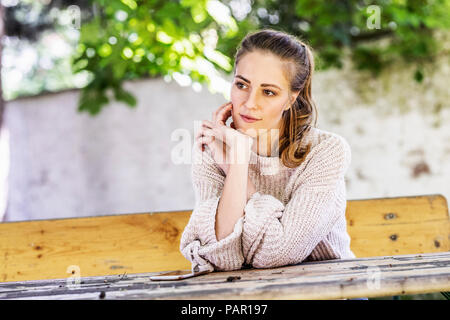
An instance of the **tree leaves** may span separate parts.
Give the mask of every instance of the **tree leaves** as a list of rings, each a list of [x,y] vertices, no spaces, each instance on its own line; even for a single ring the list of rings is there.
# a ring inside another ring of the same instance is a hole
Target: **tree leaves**
[[[408,63],[420,65],[413,77],[420,82],[425,78],[422,69],[423,64],[432,61],[440,46],[433,38],[435,29],[448,29],[450,25],[450,0],[419,1],[411,0],[382,0],[370,1],[354,0],[332,1],[307,0],[279,1],[253,0],[251,9],[244,19],[236,20],[236,4],[228,0],[154,0],[150,1],[124,0],[119,1],[93,0],[100,8],[101,13],[88,23],[84,23],[81,30],[80,49],[73,61],[74,68],[78,71],[90,71],[95,79],[82,91],[79,110],[96,114],[109,102],[106,92],[111,89],[114,93],[112,98],[131,106],[136,106],[137,102],[132,94],[122,89],[122,81],[142,77],[170,76],[174,74],[188,75],[193,81],[212,83],[215,76],[212,69],[226,73],[232,72],[233,60],[238,44],[248,32],[267,27],[278,29],[291,33],[308,42],[316,53],[318,69],[341,67],[344,56],[349,52],[356,68],[362,72],[369,71],[376,75],[394,61],[400,59]],[[119,10],[126,12],[121,19],[116,19]]]

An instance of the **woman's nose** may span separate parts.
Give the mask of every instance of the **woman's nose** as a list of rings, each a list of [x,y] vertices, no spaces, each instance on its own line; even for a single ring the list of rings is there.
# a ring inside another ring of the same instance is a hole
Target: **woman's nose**
[[[257,94],[256,90],[250,91],[248,98],[245,104],[246,108],[249,109],[256,109],[258,104],[257,103]]]

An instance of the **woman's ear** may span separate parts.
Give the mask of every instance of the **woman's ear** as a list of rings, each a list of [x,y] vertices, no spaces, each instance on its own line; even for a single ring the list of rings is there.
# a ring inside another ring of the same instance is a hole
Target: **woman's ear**
[[[300,92],[301,91],[296,91],[291,94],[291,99],[287,104],[284,110],[285,111],[289,110],[292,105],[293,105],[297,98]]]
[[[291,99],[291,104],[293,104],[296,100],[300,92],[301,91],[296,91],[292,93],[291,97],[292,101]]]

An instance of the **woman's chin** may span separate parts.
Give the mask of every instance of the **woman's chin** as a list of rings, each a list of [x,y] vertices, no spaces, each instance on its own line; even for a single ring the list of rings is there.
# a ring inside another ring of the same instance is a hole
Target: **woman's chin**
[[[258,134],[257,130],[254,126],[254,125],[250,123],[246,123],[242,121],[233,121],[235,126],[236,130],[240,131],[245,134],[252,137],[252,138],[256,138],[257,134]]]
[[[245,134],[253,138],[256,138],[258,134],[257,130],[255,128],[249,127],[244,127],[246,128],[241,128],[240,131],[241,131]]]

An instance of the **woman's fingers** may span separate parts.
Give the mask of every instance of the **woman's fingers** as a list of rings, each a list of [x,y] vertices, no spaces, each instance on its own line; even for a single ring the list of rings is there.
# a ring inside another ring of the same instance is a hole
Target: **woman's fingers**
[[[203,120],[202,123],[202,128],[208,128],[212,129],[214,127],[214,123],[208,120]]]
[[[201,130],[203,135],[209,135],[209,136],[213,135],[218,139],[223,141],[224,137],[224,135],[223,128],[224,130],[225,126],[220,126],[214,125],[211,121],[205,120],[203,120]]]
[[[214,141],[214,137],[213,136],[211,137],[199,137],[196,141],[197,146],[202,150],[200,151],[204,151],[204,145],[206,145],[210,146],[210,144]]]
[[[213,115],[213,122],[214,120],[214,123],[217,118],[217,114],[224,108],[229,104],[231,104],[230,100],[229,102],[227,102],[222,105],[215,110],[212,115]]]
[[[231,102],[227,102],[219,107],[218,109],[213,112],[213,122],[216,123],[219,121],[220,121],[225,122],[228,117],[224,121],[223,118],[225,116],[224,113],[228,112],[228,111],[232,105]]]
[[[232,104],[230,103],[222,109],[220,110],[217,116],[216,123],[218,123],[224,126],[227,120],[232,114]]]
[[[210,137],[201,137],[198,139],[197,140],[198,143],[204,144],[208,144],[212,142],[213,140],[214,142],[214,137],[212,136]]]
[[[230,128],[225,126],[225,125],[222,126],[216,125],[210,121],[206,120],[203,120],[200,128],[196,135],[196,139],[203,136],[213,136],[218,140],[225,141],[226,138],[229,138],[230,132],[229,133]]]
[[[204,127],[202,124],[202,126],[198,131],[196,134],[195,139],[196,139],[202,136],[209,136],[214,135],[214,133],[211,128],[207,127]]]

